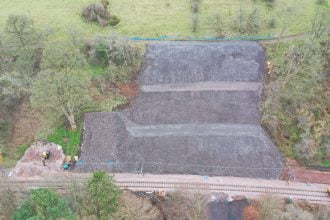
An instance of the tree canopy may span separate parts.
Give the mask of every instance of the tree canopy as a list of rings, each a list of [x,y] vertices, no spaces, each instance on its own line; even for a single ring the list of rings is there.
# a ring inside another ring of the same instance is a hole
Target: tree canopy
[[[60,218],[63,219],[73,219],[74,215],[72,211],[69,207],[69,203],[64,199],[60,197],[54,192],[47,189],[39,189],[35,190],[32,190],[30,195],[28,199],[22,203],[22,205],[15,211],[13,219],[16,220],[23,220],[21,219],[30,220],[55,220]]]
[[[42,109],[47,115],[52,115],[56,118],[64,117],[69,124],[71,129],[76,129],[76,118],[83,109],[87,107],[90,101],[87,86],[88,76],[86,67],[87,63],[80,51],[72,44],[66,42],[62,44],[54,44],[50,45],[44,50],[44,54],[41,65],[42,69],[39,73],[37,78],[33,84],[31,100],[33,106]]]
[[[93,174],[91,179],[86,184],[81,187],[75,186],[72,190],[73,197],[77,208],[79,215],[92,217],[93,216],[97,217],[97,219],[111,219],[114,213],[118,211],[120,206],[119,201],[121,193],[119,188],[114,184],[113,178],[103,171],[98,171]]]

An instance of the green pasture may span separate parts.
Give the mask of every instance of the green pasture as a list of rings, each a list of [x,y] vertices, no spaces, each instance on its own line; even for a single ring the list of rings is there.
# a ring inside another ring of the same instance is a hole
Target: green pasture
[[[251,11],[256,7],[260,15],[260,22],[262,25],[259,35],[277,35],[283,26],[289,23],[289,27],[286,34],[296,34],[306,32],[310,25],[311,18],[315,12],[316,7],[322,7],[315,4],[316,0],[276,0],[275,7],[268,7],[263,0],[202,0],[200,18],[200,27],[197,32],[192,33],[192,15],[191,11],[190,0],[111,0],[110,11],[115,15],[119,17],[121,21],[117,26],[103,28],[98,25],[84,22],[80,15],[82,8],[97,0],[0,0],[0,31],[5,24],[7,17],[12,14],[20,14],[27,15],[33,18],[37,26],[41,29],[45,29],[52,30],[56,39],[65,38],[69,29],[80,32],[83,36],[90,37],[96,34],[107,34],[111,32],[116,32],[124,35],[131,36],[156,37],[165,35],[170,36],[207,36],[212,37],[216,36],[213,23],[215,19],[215,14],[221,14],[225,35],[228,36],[240,35],[230,28],[232,23],[236,18],[241,10]],[[276,22],[276,27],[271,29],[268,25],[273,17]],[[286,9],[290,9],[289,14]]]

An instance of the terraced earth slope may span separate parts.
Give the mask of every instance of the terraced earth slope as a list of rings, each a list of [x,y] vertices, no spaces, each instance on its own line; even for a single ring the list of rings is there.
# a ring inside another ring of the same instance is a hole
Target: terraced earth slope
[[[154,173],[161,174],[192,174],[214,176],[232,176],[266,178],[278,178],[283,167],[282,158],[278,150],[260,125],[261,115],[259,109],[263,75],[265,71],[265,58],[263,48],[256,43],[244,42],[203,43],[197,42],[156,42],[148,45],[145,65],[139,78],[142,93],[132,102],[130,107],[121,112],[107,113],[89,113],[85,115],[85,127],[80,160],[75,169],[76,173],[103,169],[113,172]]]

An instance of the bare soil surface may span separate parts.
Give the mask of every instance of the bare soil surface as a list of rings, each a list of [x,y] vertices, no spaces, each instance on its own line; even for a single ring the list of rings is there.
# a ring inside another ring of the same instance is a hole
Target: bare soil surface
[[[9,174],[10,177],[22,177],[26,178],[35,177],[41,177],[52,174],[57,173],[62,173],[62,166],[65,156],[61,147],[55,144],[46,142],[37,142],[29,147],[22,158],[17,163],[15,167]],[[45,150],[50,150],[50,155],[49,159],[45,160],[45,164],[43,164],[41,155],[43,151],[47,151]]]
[[[123,95],[129,99],[127,100],[131,100],[133,99],[138,95],[139,91],[139,86],[136,81],[124,84],[118,84],[117,87],[122,95]]]
[[[295,181],[311,183],[330,184],[330,173],[328,172],[322,172],[314,170],[307,169],[302,167],[297,167],[299,168],[291,168],[293,173],[294,179]]]
[[[299,182],[312,183],[325,184],[329,184],[330,186],[330,172],[326,172],[315,170],[310,169],[299,165],[296,161],[288,159],[287,158],[286,166],[282,174],[281,179],[283,180]]]
[[[141,87],[140,93],[131,103],[130,107],[121,112],[111,113],[89,113],[85,115],[84,134],[81,155],[81,159],[75,168],[75,172],[85,172],[103,169],[112,172],[122,172],[168,174],[191,174],[213,176],[231,176],[265,178],[270,179],[279,177],[283,167],[281,154],[260,125],[261,116],[260,109],[261,83],[265,69],[265,59],[264,52],[261,46],[255,43],[243,42],[204,43],[198,42],[161,42],[148,45],[146,60],[144,67],[138,79]]]

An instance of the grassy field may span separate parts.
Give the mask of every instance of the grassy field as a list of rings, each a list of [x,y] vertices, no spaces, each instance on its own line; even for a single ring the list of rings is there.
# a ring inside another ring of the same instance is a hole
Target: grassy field
[[[56,34],[56,38],[64,37],[67,30],[75,29],[81,32],[85,36],[93,36],[98,33],[101,34],[107,34],[114,31],[129,36],[137,36],[154,37],[166,35],[169,36],[216,36],[214,28],[211,24],[214,20],[214,15],[220,12],[225,28],[225,35],[228,36],[238,35],[229,28],[233,20],[238,16],[240,9],[252,11],[254,7],[257,7],[260,14],[260,21],[263,27],[258,34],[265,35],[275,35],[279,33],[286,19],[292,23],[287,34],[295,34],[306,32],[310,24],[310,20],[318,6],[315,4],[316,0],[277,0],[275,7],[267,7],[265,3],[261,0],[202,0],[200,19],[200,27],[196,33],[192,33],[192,16],[190,8],[190,0],[111,0],[111,4],[110,9],[113,14],[119,17],[121,21],[117,26],[102,28],[97,25],[84,22],[80,15],[83,8],[92,2],[99,2],[95,0],[6,0],[0,0],[0,30],[4,26],[8,15],[15,14],[22,14],[30,16],[34,19],[38,27],[45,29],[52,29]],[[268,23],[274,17],[278,26],[274,28],[269,28]],[[289,6],[295,11],[291,13],[283,13]]]

